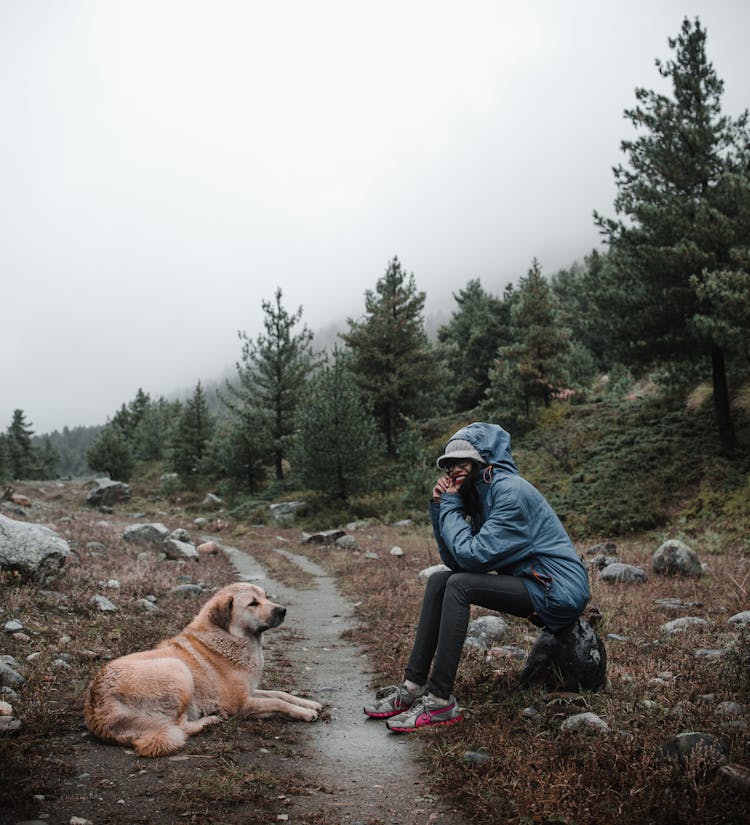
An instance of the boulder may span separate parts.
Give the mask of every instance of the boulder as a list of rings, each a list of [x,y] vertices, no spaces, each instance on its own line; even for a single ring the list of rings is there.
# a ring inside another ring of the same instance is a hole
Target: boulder
[[[706,756],[719,764],[723,764],[727,761],[724,749],[714,736],[700,732],[689,731],[678,734],[664,743],[660,749],[663,756],[683,763],[696,751],[702,751]]]
[[[620,562],[616,562],[608,565],[599,572],[599,580],[612,583],[644,583],[647,579],[647,574],[642,568]]]
[[[655,573],[667,575],[700,576],[703,572],[701,564],[696,553],[681,541],[675,540],[668,540],[657,549],[652,558],[652,566]]]
[[[163,550],[167,557],[172,560],[190,560],[197,561],[200,557],[198,551],[192,543],[181,541],[167,536],[163,543]]]
[[[470,647],[478,648],[482,650],[487,650],[504,640],[508,631],[508,624],[500,616],[482,616],[470,622],[468,626],[465,640],[465,644]]]
[[[97,485],[87,494],[86,501],[90,506],[110,506],[116,503],[128,500],[131,496],[131,489],[127,484],[104,477],[95,479],[93,483]]]
[[[71,551],[66,541],[49,528],[41,525],[17,521],[0,515],[0,569],[15,571],[20,574],[23,579],[43,583],[59,572]]]
[[[325,544],[327,545],[334,544],[337,540],[345,535],[345,531],[340,529],[329,529],[331,530],[321,531],[313,534],[303,533],[302,536],[301,543],[305,544],[310,543]]]
[[[521,686],[543,685],[552,690],[578,691],[583,689],[596,690],[604,686],[606,679],[606,650],[603,642],[589,623],[580,617],[571,625],[556,634],[545,629],[540,632],[529,655],[520,677]]]
[[[147,523],[128,526],[123,533],[123,540],[140,544],[162,544],[165,539],[169,537],[170,533],[169,529],[163,524],[159,523]]]
[[[336,539],[335,544],[339,549],[353,551],[359,551],[360,547],[358,542],[354,536],[346,534]]]
[[[297,500],[277,503],[269,505],[269,512],[276,522],[285,522],[293,520],[297,511],[304,506],[304,502]]]

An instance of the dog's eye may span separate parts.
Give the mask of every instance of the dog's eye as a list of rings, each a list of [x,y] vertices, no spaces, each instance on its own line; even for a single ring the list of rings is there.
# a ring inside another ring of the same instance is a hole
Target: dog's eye
[[[259,605],[259,601],[257,599],[253,599],[249,604],[248,607],[252,607],[257,606]]]

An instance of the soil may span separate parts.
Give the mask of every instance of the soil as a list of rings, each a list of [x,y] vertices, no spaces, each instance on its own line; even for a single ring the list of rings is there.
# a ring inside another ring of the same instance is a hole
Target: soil
[[[460,812],[441,801],[420,766],[420,735],[391,735],[383,723],[365,718],[361,707],[374,694],[366,656],[345,638],[354,624],[353,605],[341,596],[331,575],[296,549],[275,551],[312,578],[312,586],[296,589],[274,580],[256,559],[240,548],[221,545],[240,579],[258,581],[274,599],[288,607],[283,628],[265,633],[264,648],[276,678],[283,672],[286,684],[261,683],[264,688],[289,689],[322,702],[324,711],[316,722],[306,724],[277,718],[245,721],[228,720],[191,738],[183,752],[166,758],[141,759],[130,749],[103,744],[86,731],[81,721],[60,731],[49,751],[50,776],[23,779],[34,798],[27,817],[8,816],[0,809],[0,823],[47,823],[61,825],[88,820],[95,825],[110,823],[309,823],[313,825],[460,825],[465,821]]]

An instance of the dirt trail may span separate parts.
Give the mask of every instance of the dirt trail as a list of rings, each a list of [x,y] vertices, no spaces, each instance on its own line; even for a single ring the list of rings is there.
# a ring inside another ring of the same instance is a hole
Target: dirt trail
[[[372,693],[366,673],[367,663],[361,651],[341,637],[343,631],[352,626],[353,605],[340,596],[332,577],[308,558],[285,550],[276,550],[315,578],[315,587],[303,590],[289,588],[271,579],[252,556],[235,548],[224,548],[241,579],[256,580],[288,608],[286,623],[297,632],[287,652],[304,672],[310,695],[326,705],[330,719],[307,726],[309,759],[303,768],[310,782],[329,788],[332,792],[324,804],[328,822],[340,825],[364,825],[368,823],[410,825],[460,825],[464,821],[457,811],[443,807],[432,796],[420,772],[419,743],[414,738],[388,733],[383,722],[367,719],[362,712],[363,703]],[[298,796],[288,811],[290,823],[302,822],[313,807],[320,811],[320,795],[315,801]]]

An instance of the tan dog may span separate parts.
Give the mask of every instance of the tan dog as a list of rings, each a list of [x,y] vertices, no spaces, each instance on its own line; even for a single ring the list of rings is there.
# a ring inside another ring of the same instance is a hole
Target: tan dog
[[[193,621],[179,634],[159,644],[157,648],[120,657],[106,664],[93,679],[85,698],[84,715],[88,728],[103,740],[132,746],[140,756],[154,757],[171,753],[181,748],[190,736],[230,715],[249,717],[281,713],[295,719],[314,721],[322,707],[319,703],[297,697],[286,692],[258,690],[263,664],[261,640],[263,631],[282,624],[287,609],[268,600],[262,588],[246,583],[234,583],[222,589],[209,599]]]

